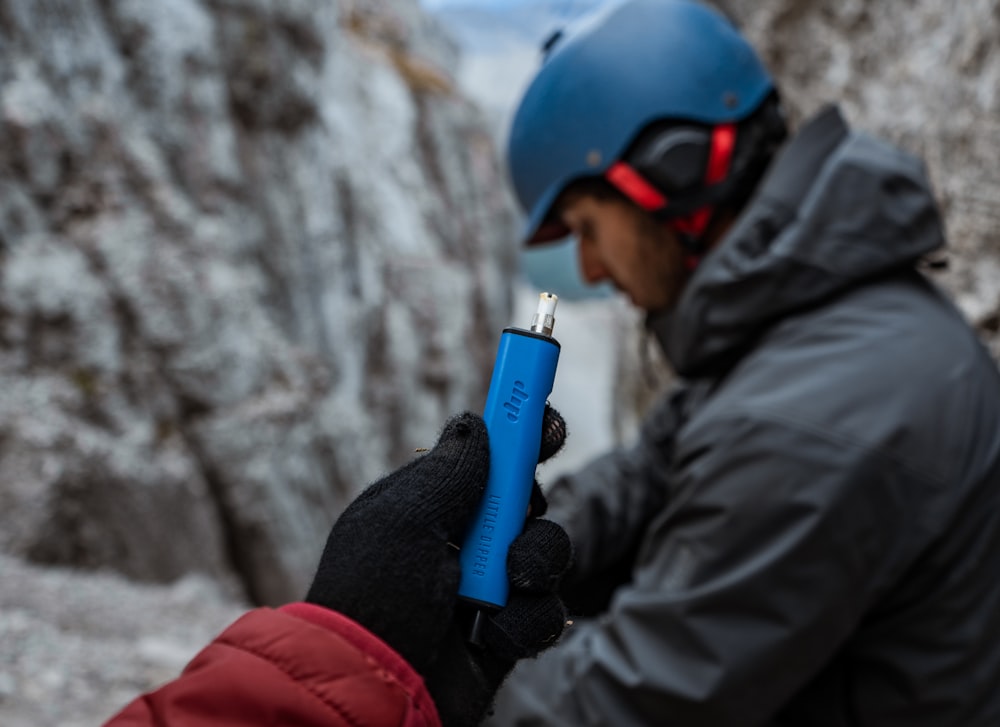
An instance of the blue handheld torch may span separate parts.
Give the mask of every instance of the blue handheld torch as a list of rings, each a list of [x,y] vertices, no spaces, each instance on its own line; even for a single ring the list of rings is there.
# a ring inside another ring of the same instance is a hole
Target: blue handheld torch
[[[529,330],[511,327],[503,331],[495,361],[484,412],[489,441],[490,463],[487,489],[460,551],[461,577],[458,595],[476,607],[469,638],[472,643],[481,644],[481,629],[488,613],[506,605],[509,589],[506,566],[508,548],[522,529],[526,519],[540,450],[542,427],[546,401],[553,387],[560,346],[552,336],[557,295],[542,293]]]

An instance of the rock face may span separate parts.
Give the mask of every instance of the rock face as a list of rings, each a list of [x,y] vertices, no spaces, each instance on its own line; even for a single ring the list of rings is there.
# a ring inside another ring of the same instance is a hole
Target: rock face
[[[0,576],[4,585],[0,592],[0,722],[6,727],[96,727],[141,693],[176,676],[197,651],[244,611],[205,576],[189,575],[170,586],[130,583],[113,574],[34,566],[0,554]]]
[[[356,490],[433,438],[449,414],[481,405],[499,330],[509,322],[514,220],[491,142],[475,109],[456,92],[447,71],[456,53],[412,3],[240,0],[10,0],[0,12],[0,549],[40,563],[113,568],[135,579],[169,581],[194,569],[241,586],[254,602],[275,603],[302,595],[333,517]]]

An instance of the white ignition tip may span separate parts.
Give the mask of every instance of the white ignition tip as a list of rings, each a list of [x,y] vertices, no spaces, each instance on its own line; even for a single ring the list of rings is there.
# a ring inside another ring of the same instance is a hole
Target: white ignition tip
[[[547,292],[544,292],[539,295],[539,301],[537,310],[538,316],[554,316],[554,312],[558,301],[558,296]]]
[[[532,320],[531,327],[532,332],[542,333],[544,335],[551,336],[554,325],[554,313],[559,298],[554,294],[544,292],[540,294],[537,310]]]

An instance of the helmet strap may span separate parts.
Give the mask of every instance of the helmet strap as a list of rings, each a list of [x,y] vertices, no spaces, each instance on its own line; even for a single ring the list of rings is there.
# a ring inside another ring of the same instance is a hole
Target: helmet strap
[[[724,191],[721,186],[729,177],[736,141],[736,124],[728,123],[712,127],[709,153],[704,174],[702,192],[693,200],[683,200],[673,203],[668,197],[637,170],[625,161],[617,161],[606,171],[605,176],[610,183],[641,208],[664,222],[676,233],[683,248],[687,267],[693,270],[707,251],[704,236],[715,216],[718,201]],[[691,210],[680,214],[678,208],[688,207],[692,202],[698,205]]]
[[[616,188],[641,208],[650,213],[655,215],[668,206],[668,198],[633,167],[625,161],[616,161],[605,173],[605,178]]]

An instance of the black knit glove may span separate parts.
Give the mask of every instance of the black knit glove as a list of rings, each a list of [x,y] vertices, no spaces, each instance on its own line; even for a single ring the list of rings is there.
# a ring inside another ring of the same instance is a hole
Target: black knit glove
[[[470,621],[462,613],[469,604],[459,604],[458,627],[449,630],[439,656],[423,673],[444,727],[467,727],[480,724],[486,715],[500,686],[518,660],[533,657],[556,642],[566,625],[566,611],[556,592],[559,579],[571,560],[571,544],[564,530],[551,521],[531,519],[510,547],[507,564],[511,587],[507,605],[487,618],[481,633],[482,647],[471,645],[468,640]]]
[[[531,518],[508,552],[508,574],[512,586],[507,606],[486,620],[482,649],[466,643],[465,610],[456,597],[460,574],[458,547],[486,487],[490,455],[485,425],[478,415],[467,413],[450,420],[434,449],[368,488],[343,512],[331,531],[306,600],[350,616],[387,642],[424,676],[446,727],[479,723],[503,679],[519,658],[533,656],[557,639],[565,624],[565,610],[555,592],[560,576],[568,566],[572,549],[565,531],[550,521],[538,520],[546,505],[537,484],[532,497]],[[565,438],[565,426],[555,410],[547,409],[540,460],[556,453]]]

